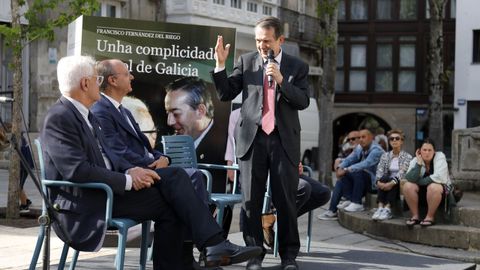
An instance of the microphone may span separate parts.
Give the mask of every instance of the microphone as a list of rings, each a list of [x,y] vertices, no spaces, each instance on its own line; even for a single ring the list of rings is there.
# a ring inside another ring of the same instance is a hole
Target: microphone
[[[14,102],[14,99],[9,97],[0,96],[0,103],[3,103]]]
[[[267,63],[269,64],[274,62],[274,53],[272,49],[269,49],[267,53]],[[272,87],[273,83],[273,77],[270,75],[268,75],[268,81],[269,87]]]

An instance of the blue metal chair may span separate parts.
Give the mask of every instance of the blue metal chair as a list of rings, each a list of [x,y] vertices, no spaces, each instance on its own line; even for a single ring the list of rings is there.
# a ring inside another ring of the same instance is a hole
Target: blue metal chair
[[[265,214],[270,212],[271,198],[271,194],[270,177],[268,177],[266,185],[266,188],[264,200],[262,212]],[[308,253],[310,252],[311,244],[312,219],[313,215],[313,211],[309,211],[308,214],[307,232],[307,236],[306,241],[307,241],[306,252]],[[274,243],[273,252],[275,257],[279,256],[278,255],[278,235],[279,234],[275,233],[274,239]],[[307,176],[311,177],[313,174],[313,170],[308,166],[303,166],[305,172]],[[274,228],[276,232],[277,231],[277,222],[275,222]]]
[[[106,222],[109,228],[114,228],[118,230],[118,243],[117,252],[115,260],[115,265],[117,270],[122,270],[124,265],[126,243],[127,237],[128,229],[138,224],[136,221],[125,218],[112,218],[113,193],[111,189],[108,185],[101,183],[86,183],[80,184],[67,181],[47,180],[45,177],[43,154],[40,141],[36,138],[35,143],[37,147],[40,166],[42,190],[47,194],[48,191],[47,187],[58,187],[62,186],[99,189],[104,190],[107,196],[106,206]],[[146,269],[147,247],[151,221],[146,221],[142,223],[142,237],[139,269],[143,270]],[[40,230],[35,248],[30,265],[29,269],[34,270],[36,266],[45,235],[44,225],[40,225]],[[69,248],[68,244],[64,244],[59,264],[57,269],[63,269],[65,264]],[[75,249],[69,269],[73,270],[75,268],[78,258],[79,252]],[[43,205],[43,215],[46,211],[45,205]]]
[[[234,207],[234,205],[242,202],[242,198],[241,194],[236,194],[236,186],[237,188],[236,177],[233,186],[232,193],[212,193],[212,178],[211,174],[208,170],[216,169],[217,170],[239,170],[238,166],[232,166],[212,164],[197,163],[196,153],[194,143],[192,137],[187,135],[176,135],[172,136],[162,136],[163,152],[171,158],[171,162],[170,166],[182,167],[183,168],[197,168],[207,177],[207,190],[209,194],[209,201],[216,206],[218,210],[216,219],[217,223],[221,225],[223,218],[225,206],[229,206]]]

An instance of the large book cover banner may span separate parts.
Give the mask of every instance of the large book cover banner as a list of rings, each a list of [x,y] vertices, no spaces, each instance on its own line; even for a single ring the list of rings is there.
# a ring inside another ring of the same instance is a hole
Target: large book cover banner
[[[235,29],[229,28],[169,23],[87,16],[81,16],[69,25],[68,32],[68,55],[80,54],[93,56],[97,60],[116,58],[122,60],[135,78],[132,82],[133,91],[128,95],[134,97],[146,104],[153,119],[153,123],[149,120],[139,121],[143,131],[147,133],[157,133],[156,146],[161,147],[160,140],[162,135],[181,133],[195,132],[195,124],[187,119],[179,125],[168,119],[165,107],[166,86],[171,82],[182,77],[191,76],[204,80],[213,102],[213,126],[209,127],[208,132],[203,132],[202,144],[197,147],[197,152],[201,151],[200,146],[207,147],[208,151],[201,154],[200,162],[214,162],[211,157],[202,161],[202,157],[215,156],[218,160],[220,153],[222,162],[227,138],[228,122],[230,111],[230,103],[219,101],[209,72],[215,68],[214,49],[218,35],[223,35],[226,41],[231,44],[231,52],[226,64],[227,72],[231,72],[233,68],[235,41]],[[150,127],[142,127],[150,123]]]

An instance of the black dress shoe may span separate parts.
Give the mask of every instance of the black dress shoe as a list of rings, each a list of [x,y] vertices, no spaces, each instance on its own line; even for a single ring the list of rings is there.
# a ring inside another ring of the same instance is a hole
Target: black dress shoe
[[[259,256],[262,252],[262,248],[257,246],[253,247],[242,247],[234,244],[227,240],[226,240],[216,245],[205,248],[205,266],[209,267],[216,266],[223,266],[243,262],[248,260],[251,258]]]
[[[284,259],[286,260],[282,260],[281,264],[282,268],[282,270],[298,270],[298,266],[295,260],[293,259]]]

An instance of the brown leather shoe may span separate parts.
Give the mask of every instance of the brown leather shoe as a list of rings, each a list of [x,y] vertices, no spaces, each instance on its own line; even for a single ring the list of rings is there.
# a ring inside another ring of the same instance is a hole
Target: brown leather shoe
[[[262,215],[262,223],[264,239],[264,242],[268,247],[273,248],[274,244],[275,233],[273,229],[274,224],[276,220],[275,216],[272,212],[272,214],[268,214]]]

